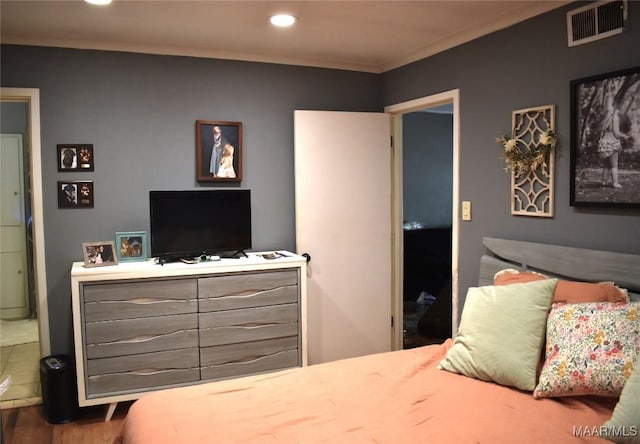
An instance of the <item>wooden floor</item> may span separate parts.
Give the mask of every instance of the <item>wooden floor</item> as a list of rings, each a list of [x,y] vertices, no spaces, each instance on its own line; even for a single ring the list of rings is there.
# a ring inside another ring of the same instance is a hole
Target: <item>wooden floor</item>
[[[104,421],[106,406],[82,408],[78,419],[68,424],[49,424],[42,415],[42,406],[35,406],[2,410],[2,428],[3,444],[85,444],[112,443],[119,430],[131,403],[120,403],[117,408],[110,423]]]

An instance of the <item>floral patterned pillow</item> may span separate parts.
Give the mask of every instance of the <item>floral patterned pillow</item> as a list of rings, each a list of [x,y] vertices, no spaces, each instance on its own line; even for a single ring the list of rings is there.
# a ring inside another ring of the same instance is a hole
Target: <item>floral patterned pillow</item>
[[[619,396],[626,381],[633,372],[634,363],[640,355],[640,302],[622,303],[599,302],[595,303],[568,304],[560,303],[553,304],[547,323],[546,355],[539,381],[533,393],[535,398],[564,396],[587,395]]]

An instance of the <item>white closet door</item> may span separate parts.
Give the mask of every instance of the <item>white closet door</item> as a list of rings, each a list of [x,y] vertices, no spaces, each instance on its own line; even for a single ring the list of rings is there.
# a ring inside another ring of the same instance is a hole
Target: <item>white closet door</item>
[[[28,316],[29,311],[27,291],[26,234],[26,226],[24,206],[23,188],[22,135],[2,134],[0,146],[0,288],[0,316],[4,319],[24,318]]]
[[[295,111],[295,178],[296,238],[298,254],[308,253],[311,258],[308,269],[307,297],[308,319],[308,357],[311,364],[391,350],[391,174],[390,115],[381,113],[327,112],[322,111]]]

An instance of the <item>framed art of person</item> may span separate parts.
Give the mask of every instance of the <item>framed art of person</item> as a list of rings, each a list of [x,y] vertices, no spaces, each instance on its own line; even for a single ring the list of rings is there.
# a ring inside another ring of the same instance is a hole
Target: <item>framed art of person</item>
[[[198,182],[242,182],[242,122],[199,120],[196,123],[196,178]]]
[[[632,207],[640,208],[640,66],[632,68],[575,80],[571,82],[571,189],[570,202],[571,206]]]

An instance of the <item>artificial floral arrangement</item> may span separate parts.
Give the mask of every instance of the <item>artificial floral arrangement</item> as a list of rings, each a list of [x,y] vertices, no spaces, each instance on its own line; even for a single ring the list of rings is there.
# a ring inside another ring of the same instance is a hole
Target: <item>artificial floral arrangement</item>
[[[546,157],[549,152],[557,146],[557,137],[553,131],[547,130],[540,135],[537,144],[527,147],[521,140],[514,138],[507,139],[505,135],[496,138],[496,141],[503,146],[503,155],[507,168],[511,168],[515,177],[527,174],[536,170],[541,167],[543,174],[547,175],[546,168]],[[525,145],[522,149],[519,145]]]

